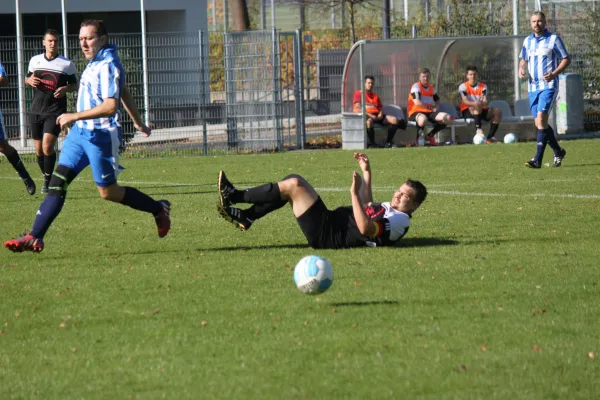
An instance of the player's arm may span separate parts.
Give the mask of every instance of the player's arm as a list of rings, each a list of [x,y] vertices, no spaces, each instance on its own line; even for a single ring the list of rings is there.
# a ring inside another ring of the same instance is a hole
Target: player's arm
[[[151,134],[151,129],[143,123],[142,118],[137,107],[134,99],[129,90],[127,85],[124,85],[122,92],[121,99],[122,104],[128,114],[132,120],[136,129],[141,132],[145,134],[146,137]]]
[[[354,153],[354,157],[358,162],[361,169],[363,173],[362,179],[361,186],[359,190],[359,197],[363,206],[364,207],[371,204],[373,202],[372,195],[371,172],[369,159],[366,154],[362,153]]]
[[[519,73],[519,78],[524,79],[526,76],[528,68],[528,61],[524,59],[521,59],[519,63],[519,70],[518,75]]]
[[[435,104],[435,108],[433,110],[434,112],[438,110],[439,109],[440,99],[439,95],[435,91],[433,98]]]
[[[369,219],[364,209],[359,195],[361,184],[361,177],[355,170],[353,173],[353,180],[351,188],[351,192],[353,215],[359,231],[362,235],[373,236],[377,233],[377,225]]]
[[[4,76],[0,75],[0,87],[3,87],[8,85],[8,79]]]
[[[565,58],[561,59],[561,60],[557,68],[553,71],[552,72],[545,75],[544,78],[547,81],[553,80],[555,78],[567,68],[571,63],[571,59],[569,55],[568,54]]]
[[[467,106],[473,107],[477,106],[477,102],[469,100],[468,96],[467,95],[466,88],[464,84],[461,84],[458,89],[459,95],[460,96],[463,103]]]
[[[103,98],[103,103],[91,109],[75,113],[66,113],[62,114],[57,118],[57,122],[62,128],[71,124],[79,120],[85,120],[111,116],[115,114],[118,108],[118,100],[115,98]]]
[[[413,103],[417,106],[423,106],[423,103],[420,98],[420,91],[417,89],[416,91],[414,90],[411,91],[411,95],[413,99]]]
[[[484,86],[480,100],[483,105],[487,106],[488,102],[488,97],[487,86]]]
[[[38,86],[39,82],[39,78],[35,77],[33,73],[34,72],[29,71],[25,79],[25,84],[33,88],[35,88]]]

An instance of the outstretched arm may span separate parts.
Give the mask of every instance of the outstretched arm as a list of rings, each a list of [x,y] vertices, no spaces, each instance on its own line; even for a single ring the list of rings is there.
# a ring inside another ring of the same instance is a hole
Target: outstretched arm
[[[359,174],[355,170],[353,173],[353,179],[351,189],[351,194],[353,213],[354,218],[358,228],[361,234],[369,236],[373,236],[377,232],[377,228],[374,222],[369,219],[363,207],[359,194],[362,180]]]
[[[362,153],[354,153],[354,157],[358,162],[363,174],[362,180],[359,192],[359,197],[363,206],[363,207],[368,205],[373,202],[372,195],[371,173],[370,164],[369,160],[366,154]]]
[[[141,116],[133,98],[130,93],[127,85],[124,85],[121,95],[121,101],[123,106],[128,114],[131,118],[134,124],[135,129],[141,132],[147,137],[151,135],[151,129],[143,123]]]

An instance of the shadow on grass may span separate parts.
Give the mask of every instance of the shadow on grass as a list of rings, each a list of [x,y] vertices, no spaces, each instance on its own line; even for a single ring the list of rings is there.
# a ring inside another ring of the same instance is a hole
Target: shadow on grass
[[[340,302],[332,303],[331,305],[338,307],[352,306],[357,307],[365,306],[380,305],[396,305],[401,304],[397,301],[393,300],[382,300],[380,301],[365,301],[359,302],[361,301],[347,302]]]
[[[435,238],[410,238],[406,239],[401,239],[395,247],[419,247],[440,246],[444,246],[457,245],[460,243],[455,240]]]
[[[272,245],[245,246],[233,246],[210,248],[203,249],[201,250],[222,251],[232,251],[241,250],[245,251],[254,250],[283,249],[289,249],[310,248],[309,244],[274,244]]]

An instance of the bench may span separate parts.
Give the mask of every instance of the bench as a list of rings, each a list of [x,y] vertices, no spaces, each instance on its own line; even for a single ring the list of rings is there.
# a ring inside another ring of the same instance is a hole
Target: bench
[[[342,112],[342,149],[366,149],[366,137],[364,127],[364,122],[361,113]],[[489,103],[489,107],[499,108],[503,112],[502,124],[532,124],[534,120],[530,113],[529,102],[527,99],[521,99],[516,101],[514,106],[515,112],[514,116],[508,103],[503,100],[494,100]],[[459,115],[456,107],[450,103],[440,102],[439,111],[448,113],[454,120],[446,127],[450,130],[452,143],[456,143],[456,128],[474,125],[474,121],[471,117],[466,119]],[[387,115],[394,116],[399,119],[407,119],[402,108],[396,105],[388,105],[383,105],[383,112]],[[381,124],[375,124],[376,131],[387,128]],[[408,121],[407,126],[416,128],[416,122]],[[429,127],[434,125],[428,122]],[[439,135],[437,138],[439,142]]]

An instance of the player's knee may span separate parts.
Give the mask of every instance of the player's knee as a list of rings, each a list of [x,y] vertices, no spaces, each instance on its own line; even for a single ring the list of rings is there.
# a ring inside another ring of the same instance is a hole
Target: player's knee
[[[397,118],[392,116],[391,116],[386,117],[388,118],[388,122],[391,124],[396,125],[398,124],[398,120]]]
[[[55,150],[53,145],[49,145],[45,144],[43,146],[43,155],[48,156],[55,154]]]
[[[6,155],[8,155],[11,153],[12,147],[5,139],[4,141],[0,141],[0,152]]]
[[[291,193],[299,191],[297,190],[302,190],[308,186],[308,182],[301,176],[297,174],[291,174],[286,177],[282,182],[283,184],[284,192]]]
[[[68,186],[72,181],[76,175],[73,170],[63,165],[58,165],[53,173],[49,183],[49,188],[48,195],[59,196],[64,198],[66,195]]]

